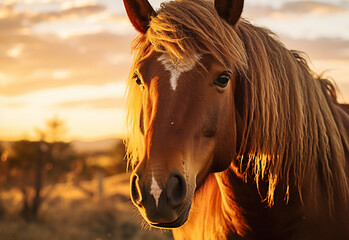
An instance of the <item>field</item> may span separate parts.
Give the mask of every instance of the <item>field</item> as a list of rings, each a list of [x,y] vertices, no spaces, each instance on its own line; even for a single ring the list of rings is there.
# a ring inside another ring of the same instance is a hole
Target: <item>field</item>
[[[0,200],[6,212],[4,216],[0,219],[0,240],[112,240],[121,240],[125,239],[136,240],[140,239],[145,240],[173,239],[171,233],[155,229],[149,229],[142,219],[137,210],[130,201],[129,196],[129,174],[121,174],[104,178],[103,183],[103,192],[97,196],[91,196],[86,192],[95,192],[98,187],[97,180],[87,181],[82,182],[79,187],[73,185],[68,183],[57,184],[54,186],[47,186],[43,192],[46,196],[40,209],[38,220],[32,221],[27,221],[22,218],[19,213],[23,203],[21,195],[18,189],[14,189],[0,192]]]

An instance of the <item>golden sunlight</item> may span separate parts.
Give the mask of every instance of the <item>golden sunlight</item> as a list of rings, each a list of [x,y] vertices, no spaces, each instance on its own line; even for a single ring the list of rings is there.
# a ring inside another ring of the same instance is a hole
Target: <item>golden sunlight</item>
[[[126,139],[126,82],[132,63],[131,42],[137,35],[126,14],[123,1],[97,0],[0,0],[0,240],[20,240],[24,239],[51,240],[82,239],[86,240],[119,239],[173,239],[172,232],[156,229],[144,230],[141,216],[137,215],[130,196],[130,173],[126,173],[127,165],[124,139]],[[270,28],[288,48],[306,52],[310,67],[317,73],[321,73],[335,81],[341,93],[340,102],[349,102],[349,1],[337,0],[326,1],[322,0],[302,1],[278,0],[246,0],[242,16],[255,25]],[[193,206],[203,200],[208,203],[212,200],[218,210],[233,206],[228,212],[222,211],[217,216],[227,215],[242,236],[249,229],[238,204],[230,200],[231,193],[227,198],[217,193],[223,189],[232,189],[227,182],[235,179],[232,175],[217,183],[219,173],[209,174],[208,181],[215,184],[211,190],[203,182]],[[254,174],[261,190],[269,191],[265,196],[268,203],[272,203],[276,184],[283,179],[268,172],[270,156],[261,154],[259,161],[254,167]],[[192,177],[193,187],[189,186],[175,170],[168,185],[164,179],[158,180],[155,174],[151,178],[157,189],[164,187],[164,194],[172,185],[171,194],[181,188],[181,196],[173,196],[173,200],[194,195],[197,181]],[[212,218],[212,212],[193,209],[194,222],[210,223],[202,220],[201,213],[220,223],[229,218]],[[225,151],[235,148],[227,144],[217,144],[210,134],[209,140],[196,137],[204,149],[209,149],[205,143],[214,143]],[[139,130],[140,114],[137,110],[136,133],[131,135],[137,146],[145,145]],[[162,199],[171,199],[168,193],[161,196],[153,195],[157,209],[163,208]],[[185,168],[189,177],[190,163],[168,164],[164,168],[174,165],[179,169]],[[293,184],[287,184],[286,201],[292,202]],[[198,158],[220,159],[212,153],[200,153]],[[219,224],[204,224],[211,228],[232,229]],[[149,0],[156,10],[164,0]],[[218,122],[229,118],[213,116],[209,122]],[[221,132],[210,126],[204,132]],[[171,202],[178,208],[191,205]],[[131,182],[139,182],[140,177],[134,174]],[[236,176],[246,180],[249,174],[237,174]],[[270,179],[267,185],[257,177],[263,177]],[[253,208],[268,214],[264,206]],[[291,210],[299,217],[307,216],[294,211],[291,203]],[[235,154],[229,154],[221,159],[229,160]],[[270,134],[274,142],[280,135]],[[266,102],[271,102],[285,97],[279,96]],[[283,68],[283,76],[292,75]],[[134,148],[134,153],[138,153],[142,147]],[[187,228],[194,233],[198,233],[187,224]],[[325,145],[329,138],[324,141],[314,141]],[[196,156],[191,152],[182,156]],[[281,200],[275,194],[275,203]],[[201,169],[208,170],[211,166],[207,165]],[[161,169],[158,165],[146,163]],[[266,128],[261,123],[258,128]],[[246,188],[241,183],[238,188]],[[248,198],[243,193],[241,199]],[[137,102],[134,106],[143,106]],[[141,189],[138,185],[132,189]],[[338,194],[344,191],[332,191]],[[197,176],[204,176],[200,171]],[[258,204],[263,203],[258,197]],[[268,226],[275,226],[267,221]],[[164,149],[162,145],[157,149]],[[187,189],[192,191],[189,195]]]
[[[0,8],[0,17],[5,24],[0,26],[2,47],[4,54],[0,61],[0,106],[1,110],[0,129],[0,140],[17,140],[23,138],[35,139],[35,129],[43,125],[47,119],[58,116],[65,120],[69,131],[66,139],[98,139],[114,136],[123,136],[125,132],[124,125],[125,115],[124,104],[125,83],[131,63],[130,44],[136,34],[126,16],[121,2],[112,4],[106,1],[74,0],[70,1],[32,0],[34,1],[5,0]],[[299,49],[307,53],[316,71],[320,73],[324,71],[336,81],[343,95],[342,101],[348,100],[349,86],[348,74],[349,52],[348,37],[344,31],[340,32],[330,28],[327,35],[323,37],[324,31],[308,17],[313,15],[316,21],[331,18],[337,29],[347,22],[347,9],[339,4],[331,5],[316,3],[302,5],[270,2],[261,8],[255,0],[252,0],[245,5],[245,15],[257,24],[270,26],[290,48]],[[153,0],[151,5],[158,7],[161,1]],[[294,26],[295,21],[301,21],[301,25]],[[307,35],[301,36],[302,31],[307,31]]]

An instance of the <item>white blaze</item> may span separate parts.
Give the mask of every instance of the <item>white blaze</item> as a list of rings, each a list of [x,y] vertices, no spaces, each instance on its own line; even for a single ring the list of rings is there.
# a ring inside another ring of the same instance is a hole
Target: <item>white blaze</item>
[[[154,177],[153,173],[152,175],[152,181],[150,194],[153,195],[154,198],[156,203],[156,207],[158,207],[158,204],[160,196],[162,192],[162,190],[159,186],[155,178]]]
[[[182,73],[187,72],[193,69],[195,65],[196,61],[194,61],[200,58],[200,56],[199,55],[195,55],[195,59],[185,59],[181,61],[181,62],[177,64],[173,64],[171,60],[167,54],[162,54],[158,59],[158,61],[162,63],[167,71],[169,71],[171,75],[170,82],[171,86],[174,91],[176,90],[177,84],[179,78]]]

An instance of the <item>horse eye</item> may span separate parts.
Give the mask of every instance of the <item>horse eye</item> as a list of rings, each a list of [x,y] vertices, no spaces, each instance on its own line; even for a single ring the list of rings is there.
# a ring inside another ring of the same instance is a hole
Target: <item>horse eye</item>
[[[137,73],[134,73],[133,78],[135,81],[137,85],[142,85],[142,82],[140,78]]]
[[[228,73],[224,73],[222,74],[216,79],[215,79],[213,83],[218,86],[222,88],[225,88],[228,84],[229,81],[231,77],[232,76]]]

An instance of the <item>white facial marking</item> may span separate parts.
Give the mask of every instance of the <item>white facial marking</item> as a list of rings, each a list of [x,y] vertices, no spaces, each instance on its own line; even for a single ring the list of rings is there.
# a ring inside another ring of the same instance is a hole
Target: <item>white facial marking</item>
[[[169,71],[171,75],[170,82],[171,86],[174,91],[176,90],[177,84],[179,78],[182,73],[187,72],[193,69],[195,65],[196,61],[201,57],[198,55],[194,55],[196,59],[185,59],[181,61],[181,62],[177,64],[173,64],[168,55],[166,54],[162,54],[158,59],[158,61],[162,63],[167,71]]]
[[[162,192],[162,190],[159,186],[155,179],[153,173],[152,176],[152,181],[150,194],[153,195],[154,198],[156,203],[156,207],[158,207],[158,204],[160,196]]]

